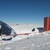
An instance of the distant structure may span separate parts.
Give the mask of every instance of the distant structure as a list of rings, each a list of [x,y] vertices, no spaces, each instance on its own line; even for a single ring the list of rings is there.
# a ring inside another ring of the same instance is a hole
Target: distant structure
[[[49,31],[50,29],[50,17],[45,17],[44,20],[44,31]]]

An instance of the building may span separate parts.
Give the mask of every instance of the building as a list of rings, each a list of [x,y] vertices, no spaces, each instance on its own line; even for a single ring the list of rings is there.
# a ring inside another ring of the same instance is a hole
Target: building
[[[50,30],[50,17],[45,17],[44,20],[44,31],[46,31]]]

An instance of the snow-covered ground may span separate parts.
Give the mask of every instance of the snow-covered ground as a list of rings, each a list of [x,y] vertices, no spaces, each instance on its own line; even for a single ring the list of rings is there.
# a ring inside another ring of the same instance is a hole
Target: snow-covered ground
[[[38,35],[30,36],[21,40],[12,42],[13,43],[3,45],[1,48],[4,48],[4,50],[50,50],[50,32],[43,32],[45,33],[41,33]]]
[[[31,24],[18,24],[20,25],[16,24],[10,24],[10,26],[14,29],[16,33],[26,33],[26,32],[30,33],[31,32],[33,28],[38,28],[36,27],[40,28],[38,27],[43,27],[43,25]]]
[[[13,25],[10,25],[14,30],[18,34],[21,34],[21,33],[32,33],[31,34],[27,36],[27,35],[19,35],[15,37],[11,40],[10,41],[4,41],[2,40],[3,37],[0,38],[1,40],[0,40],[0,50],[32,50],[39,47],[39,46],[41,47],[41,46],[43,46],[43,45],[41,45],[41,43],[43,44],[43,39],[45,43],[45,39],[48,39],[48,37],[47,36],[49,36],[50,34],[47,33],[47,34],[46,33],[45,34],[41,33],[39,34],[39,32],[37,32],[37,29],[36,32],[32,32],[32,30],[33,28],[37,28],[37,27],[43,27],[43,26],[39,26],[39,25],[32,25],[31,23],[30,25],[16,25],[16,24],[15,25],[14,24]],[[9,37],[6,37],[9,38]],[[46,36],[46,35],[48,35]],[[47,38],[46,37],[47,37]],[[41,42],[40,42],[41,41]],[[36,50],[37,50],[37,49]]]

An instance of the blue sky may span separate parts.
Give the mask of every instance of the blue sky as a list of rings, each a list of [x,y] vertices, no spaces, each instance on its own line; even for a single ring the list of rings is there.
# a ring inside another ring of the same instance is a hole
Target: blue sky
[[[44,17],[46,16],[46,17],[50,16],[50,0],[0,0],[0,20],[6,22],[11,23],[24,24],[43,24]]]

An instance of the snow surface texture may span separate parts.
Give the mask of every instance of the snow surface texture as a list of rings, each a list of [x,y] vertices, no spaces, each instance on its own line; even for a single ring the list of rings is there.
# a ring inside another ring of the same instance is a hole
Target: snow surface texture
[[[12,42],[13,43],[7,44],[6,44],[2,46],[3,50],[50,50],[50,32],[43,32],[45,33],[41,33],[38,35],[31,36],[21,40]],[[3,48],[3,46],[4,46],[4,47]]]
[[[22,24],[24,25],[20,24],[19,25],[15,24],[12,24],[10,25],[14,30],[15,32],[20,34],[21,33],[28,33],[32,32],[33,27],[34,28],[41,27],[43,28],[42,24],[40,27],[40,25],[32,24]]]

